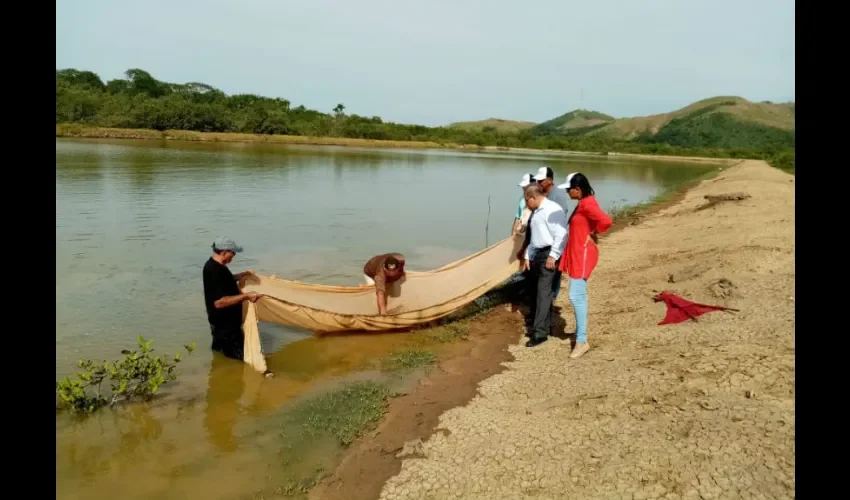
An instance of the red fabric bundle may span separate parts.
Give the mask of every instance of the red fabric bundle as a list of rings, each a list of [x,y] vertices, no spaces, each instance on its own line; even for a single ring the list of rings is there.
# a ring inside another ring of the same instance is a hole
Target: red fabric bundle
[[[691,319],[696,320],[696,317],[709,312],[716,311],[737,311],[737,310],[725,307],[700,304],[689,301],[679,296],[666,291],[663,291],[653,298],[657,302],[664,301],[667,307],[666,316],[658,325],[679,323],[686,320]]]

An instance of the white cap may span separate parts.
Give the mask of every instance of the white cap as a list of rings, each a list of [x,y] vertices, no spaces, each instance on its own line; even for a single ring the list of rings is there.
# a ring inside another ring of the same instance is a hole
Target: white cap
[[[537,172],[533,177],[532,179],[539,182],[540,181],[547,178],[547,174],[549,169],[546,167],[540,167]]]
[[[519,184],[518,185],[523,188],[531,184],[531,174],[527,173],[525,174],[524,174]]]
[[[562,189],[568,189],[570,185],[571,178],[578,172],[574,172],[567,175],[566,179],[564,184],[561,184],[557,186],[557,188]]]

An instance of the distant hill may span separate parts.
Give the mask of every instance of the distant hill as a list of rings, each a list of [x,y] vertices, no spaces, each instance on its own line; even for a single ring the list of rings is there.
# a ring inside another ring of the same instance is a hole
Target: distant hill
[[[665,126],[675,119],[685,119],[692,120],[701,117],[706,118],[712,114],[723,115],[733,118],[740,122],[763,125],[784,130],[795,130],[795,107],[794,103],[777,104],[766,102],[755,103],[740,97],[732,96],[718,96],[696,102],[673,112],[641,117],[625,118],[619,119],[607,126],[593,131],[593,133],[603,134],[624,139],[632,139],[640,135],[655,135]]]
[[[666,143],[671,145],[689,147],[720,147],[729,148],[752,147],[793,147],[795,140],[795,103],[752,102],[737,96],[719,96],[702,100],[672,112],[647,116],[616,119],[599,112],[584,110],[575,110],[532,127],[529,132],[537,136],[602,136],[614,139],[653,143]]]
[[[535,122],[505,120],[496,118],[491,118],[484,120],[452,123],[447,127],[451,128],[469,131],[481,131],[487,128],[491,128],[497,131],[504,132],[517,132],[528,129],[535,126]]]
[[[594,111],[582,109],[578,109],[539,124],[535,126],[531,129],[531,133],[535,135],[581,135],[600,128],[617,121],[614,117],[606,114]]]

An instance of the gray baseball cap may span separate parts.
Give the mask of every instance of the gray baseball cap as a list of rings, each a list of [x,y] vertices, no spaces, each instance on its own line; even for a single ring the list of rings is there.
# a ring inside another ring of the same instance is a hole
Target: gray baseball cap
[[[227,237],[218,237],[214,242],[212,246],[213,250],[226,251],[231,251],[235,253],[239,253],[243,251],[242,247],[236,244],[234,240]]]

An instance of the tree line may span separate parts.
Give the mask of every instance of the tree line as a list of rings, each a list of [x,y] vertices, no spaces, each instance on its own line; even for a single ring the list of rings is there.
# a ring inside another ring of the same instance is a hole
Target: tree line
[[[101,127],[259,134],[271,134],[401,141],[420,141],[450,144],[602,152],[614,152],[698,156],[763,158],[773,161],[782,156],[784,168],[793,168],[793,132],[790,140],[769,127],[755,129],[747,125],[744,129],[727,121],[715,121],[695,127],[691,124],[673,124],[674,128],[655,137],[639,137],[631,141],[603,135],[568,135],[542,134],[538,131],[499,131],[492,127],[476,130],[401,124],[386,122],[377,116],[367,117],[346,113],[344,104],[338,104],[327,113],[292,105],[289,100],[249,94],[229,95],[210,85],[198,82],[180,84],[161,81],[142,69],[131,69],[125,72],[125,77],[104,82],[95,72],[72,69],[56,70],[56,123],[74,123]]]

